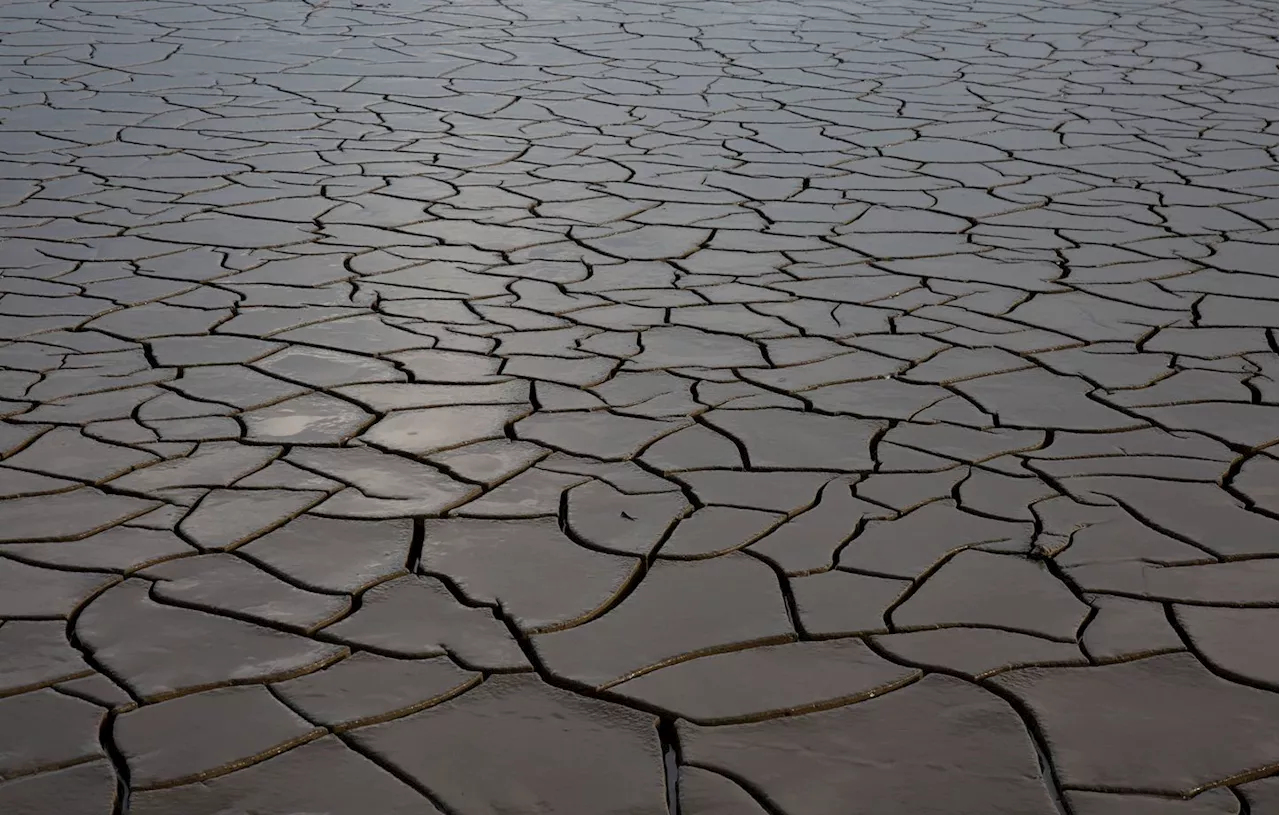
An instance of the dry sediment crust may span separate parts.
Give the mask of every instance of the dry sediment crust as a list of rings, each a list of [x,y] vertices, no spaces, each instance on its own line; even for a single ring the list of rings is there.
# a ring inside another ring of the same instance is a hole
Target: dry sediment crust
[[[1068,815],[1275,813],[1277,613],[1275,10],[1259,0],[1207,2],[727,2],[320,0],[41,2],[0,3],[0,811],[35,815],[221,813],[843,815],[856,805],[874,813]]]

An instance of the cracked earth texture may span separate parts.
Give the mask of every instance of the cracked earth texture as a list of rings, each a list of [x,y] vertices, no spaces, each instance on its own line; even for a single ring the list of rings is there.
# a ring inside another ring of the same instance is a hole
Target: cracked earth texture
[[[0,812],[16,815],[357,815],[535,813],[563,815],[1274,815],[1277,811],[1276,72],[1274,4],[1228,0],[771,1],[399,0],[9,0],[0,6],[0,455]]]

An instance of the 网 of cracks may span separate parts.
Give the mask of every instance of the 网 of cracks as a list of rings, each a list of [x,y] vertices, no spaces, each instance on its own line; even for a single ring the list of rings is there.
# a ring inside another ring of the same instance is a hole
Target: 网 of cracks
[[[1246,463],[1253,459],[1254,455],[1239,455],[1232,462],[1226,471],[1219,480],[1219,486],[1226,492],[1242,503],[1247,510],[1274,519],[1278,516],[1266,507],[1259,506],[1254,498],[1235,487],[1233,482],[1239,475]]]
[[[983,681],[977,681],[962,672],[930,666],[903,659],[884,650],[872,638],[862,640],[874,653],[890,662],[931,672],[951,676],[969,683],[998,697],[1008,704],[1019,718],[1035,752],[1043,785],[1059,815],[1071,815],[1072,810],[1066,805],[1056,770],[1051,762],[1046,740],[1029,708],[1015,695],[995,684]]]
[[[678,740],[674,720],[663,717],[659,722],[657,730],[662,751],[665,786],[666,790],[668,815],[680,815],[679,786]]]
[[[125,815],[129,810],[130,788],[128,767],[123,755],[114,742],[114,724],[118,714],[117,709],[109,709],[99,729],[99,743],[112,764],[116,779],[116,793],[111,815]],[[67,624],[67,636],[69,644],[80,652],[87,664],[101,675],[106,677],[127,693],[136,704],[138,699],[123,682],[109,672],[96,658],[92,652],[79,638],[75,631],[78,618],[84,609],[95,599],[116,583],[112,583],[95,592],[79,604],[69,616]]]
[[[445,815],[457,815],[456,811],[450,808],[436,795],[411,775],[373,751],[364,749],[349,733],[330,728],[310,719],[305,713],[276,691],[270,683],[262,685],[278,702],[315,727],[323,729],[342,742],[345,747],[368,760],[393,776],[428,800],[437,810]],[[112,815],[123,815],[121,812]]]

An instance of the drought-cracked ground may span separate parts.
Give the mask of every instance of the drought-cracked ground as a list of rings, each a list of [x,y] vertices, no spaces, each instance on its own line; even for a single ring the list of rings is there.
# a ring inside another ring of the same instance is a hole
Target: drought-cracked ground
[[[0,454],[0,811],[13,815],[675,815],[1264,815],[1277,812],[1276,69],[1274,4],[1260,0],[693,1],[475,0],[8,0],[0,6]]]

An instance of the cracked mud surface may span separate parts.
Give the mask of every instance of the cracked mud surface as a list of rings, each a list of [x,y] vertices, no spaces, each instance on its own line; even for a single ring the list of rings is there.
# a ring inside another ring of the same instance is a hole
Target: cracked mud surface
[[[840,815],[848,812],[1022,815],[1262,815],[1276,812],[1277,597],[1275,9],[1267,2],[670,2],[334,0],[13,0],[0,9],[0,812],[28,815],[550,814],[573,815]]]

